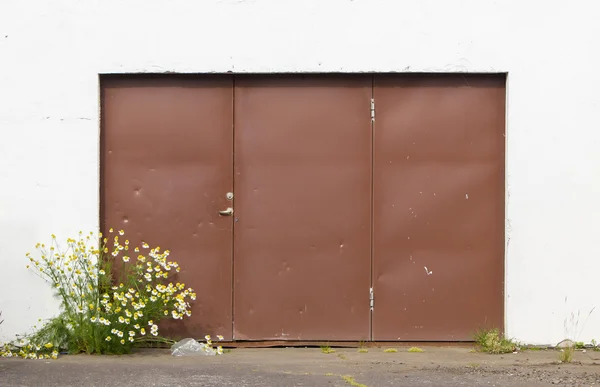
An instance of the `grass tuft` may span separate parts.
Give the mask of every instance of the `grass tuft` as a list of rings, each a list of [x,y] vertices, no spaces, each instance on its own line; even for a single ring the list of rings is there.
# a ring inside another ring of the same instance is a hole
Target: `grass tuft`
[[[500,334],[498,329],[479,330],[474,336],[474,339],[479,348],[480,351],[492,354],[502,354],[514,352],[517,348],[517,344],[512,340],[507,338]]]
[[[424,350],[418,347],[412,347],[408,349],[408,352],[415,353],[420,353],[424,352]]]
[[[525,350],[530,351],[542,351],[547,349],[539,346],[527,346],[525,349]]]
[[[330,347],[331,346],[325,345],[327,346],[321,346],[321,352],[325,354],[331,354],[336,352],[335,350]]]
[[[343,376],[342,377],[342,378],[345,382],[354,387],[367,387],[365,384],[359,383],[354,379],[354,377],[347,375]]]
[[[562,363],[571,363],[573,359],[573,356],[575,349],[573,346],[569,346],[560,350],[559,355],[559,361]]]
[[[394,353],[398,352],[397,349],[393,348],[388,348],[383,351],[386,353]]]

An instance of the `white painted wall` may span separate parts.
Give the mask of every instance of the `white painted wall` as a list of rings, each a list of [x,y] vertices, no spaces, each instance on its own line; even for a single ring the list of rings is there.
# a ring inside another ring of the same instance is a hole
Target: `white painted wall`
[[[79,230],[95,230],[98,222],[98,165],[99,143],[98,74],[141,72],[389,72],[452,72],[457,71],[508,72],[506,317],[508,334],[528,343],[555,343],[565,336],[564,320],[572,312],[581,312],[579,340],[600,339],[600,308],[593,312],[583,330],[584,316],[600,302],[597,284],[600,270],[600,162],[600,24],[595,0],[552,1],[496,0],[186,0],[87,0],[0,0],[0,305],[5,321],[0,327],[0,341],[55,313],[57,305],[43,282],[26,270],[24,254],[53,233],[65,238]]]

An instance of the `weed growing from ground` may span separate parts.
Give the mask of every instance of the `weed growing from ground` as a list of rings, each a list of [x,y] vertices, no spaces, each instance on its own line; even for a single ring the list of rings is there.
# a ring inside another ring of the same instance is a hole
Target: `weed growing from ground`
[[[562,363],[571,363],[573,358],[573,355],[576,349],[572,346],[568,346],[560,350],[559,355],[559,361]]]
[[[542,347],[536,346],[528,346],[524,348],[526,349],[524,350],[533,351],[541,351],[547,349]]]
[[[0,347],[0,356],[39,359],[56,358],[61,351],[73,353],[118,354],[129,353],[134,345],[145,342],[172,342],[159,336],[158,322],[163,319],[180,320],[191,315],[190,300],[196,300],[196,295],[192,289],[174,280],[181,267],[176,263],[168,260],[169,250],[161,251],[160,247],[151,248],[146,242],[137,247],[124,237],[124,230],[116,232],[111,228],[107,235],[79,232],[77,239],[70,238],[62,245],[53,234],[49,245],[37,243],[38,258],[28,252],[26,256],[30,262],[27,268],[49,283],[61,303],[61,310],[59,315],[43,323],[39,328],[34,325],[34,332],[17,338],[17,340]],[[206,336],[206,346],[212,350],[211,336]],[[216,352],[223,353],[220,346]]]
[[[342,379],[348,384],[354,387],[367,387],[365,384],[359,383],[354,379],[354,377],[347,375],[343,376],[342,375]]]
[[[568,363],[572,362],[573,357],[575,350],[581,350],[585,348],[585,344],[577,340],[584,329],[588,319],[593,312],[595,308],[594,306],[585,317],[581,326],[580,327],[581,315],[580,310],[576,313],[572,312],[564,321],[565,338],[558,346],[564,346],[560,350],[558,358],[561,363]],[[565,296],[565,310],[567,306],[568,298]],[[595,343],[593,340],[592,343],[595,349]]]
[[[580,326],[581,320],[581,313],[579,310],[577,313],[571,312],[564,320],[564,325],[565,339],[567,339],[574,343],[576,349],[583,349],[584,343],[579,341],[579,337],[585,328],[587,322],[589,318],[595,309],[594,306],[588,313]],[[568,299],[569,298],[565,297],[565,313],[567,308]]]
[[[424,352],[424,350],[418,347],[412,347],[408,349],[408,352],[415,353],[420,353]]]
[[[478,331],[474,336],[474,339],[480,351],[492,354],[501,354],[514,352],[517,348],[517,344],[512,340],[501,335],[498,329],[486,329]]]

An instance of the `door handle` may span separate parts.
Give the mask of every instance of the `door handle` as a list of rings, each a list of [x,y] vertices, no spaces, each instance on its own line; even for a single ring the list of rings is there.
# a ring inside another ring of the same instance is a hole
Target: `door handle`
[[[219,211],[219,214],[222,216],[231,216],[233,213],[233,209],[232,207],[228,207],[227,209]]]

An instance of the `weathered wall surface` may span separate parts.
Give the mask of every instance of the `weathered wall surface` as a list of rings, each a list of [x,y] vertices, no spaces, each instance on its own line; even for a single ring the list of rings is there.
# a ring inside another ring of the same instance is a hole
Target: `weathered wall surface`
[[[43,282],[25,269],[25,252],[32,250],[36,241],[47,241],[51,232],[63,237],[98,227],[99,194],[99,77],[100,73],[178,72],[508,72],[507,97],[507,192],[506,325],[508,334],[529,343],[554,343],[566,335],[564,323],[571,313],[581,313],[579,327],[566,326],[582,340],[600,339],[600,310],[593,312],[584,328],[585,315],[600,301],[594,284],[600,274],[600,244],[596,242],[600,216],[600,95],[597,91],[600,86],[600,30],[593,0],[536,2],[484,0],[449,1],[435,0],[307,0],[303,1],[247,0],[174,1],[170,0],[118,1],[33,1],[3,0],[0,4],[0,262],[0,305],[5,321],[0,327],[0,339],[8,338],[56,312],[57,305]]]

